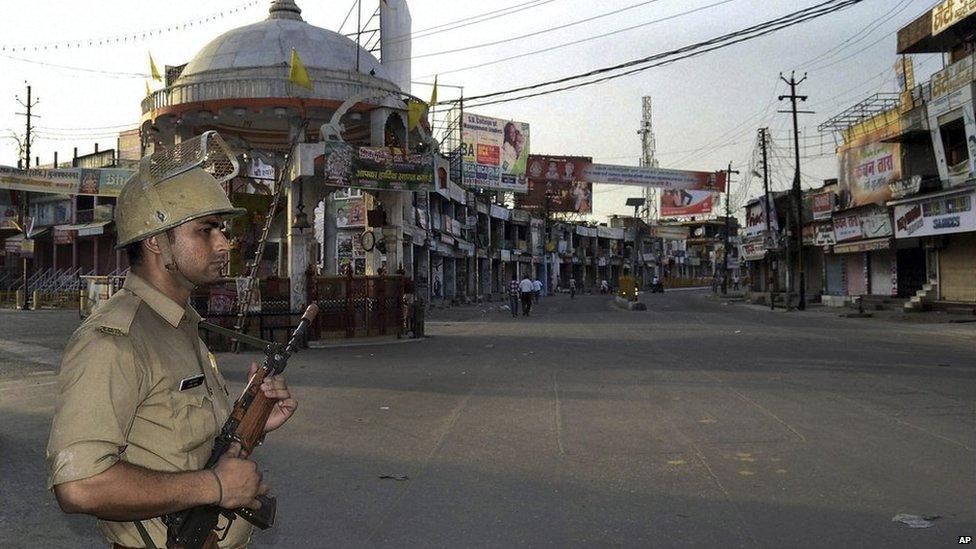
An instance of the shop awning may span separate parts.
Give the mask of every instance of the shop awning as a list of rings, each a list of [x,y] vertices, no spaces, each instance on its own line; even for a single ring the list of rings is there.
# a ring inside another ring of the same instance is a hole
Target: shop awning
[[[77,231],[78,237],[100,235],[104,233],[104,227],[113,221],[98,221],[88,223],[56,226],[55,228],[59,230],[66,231],[70,230]]]
[[[833,248],[833,253],[838,254],[849,253],[866,252],[876,250],[890,249],[892,240],[889,236],[883,238],[869,239],[848,243],[836,244]]]

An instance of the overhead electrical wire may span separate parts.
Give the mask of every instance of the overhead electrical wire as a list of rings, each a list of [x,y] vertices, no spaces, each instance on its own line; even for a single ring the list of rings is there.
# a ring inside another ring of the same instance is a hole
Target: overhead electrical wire
[[[553,32],[614,15],[664,0],[646,0],[641,2],[610,11],[601,13],[593,16],[563,24],[516,36],[484,43],[422,54],[418,55],[414,55],[408,58],[394,59],[391,61],[400,61],[408,59],[412,60],[449,54],[478,49],[530,38],[535,38],[543,34]]]
[[[828,0],[828,1],[769,21],[704,41],[627,62],[553,80],[475,96],[467,98],[466,102],[473,107],[509,102],[578,88],[612,80],[685,59],[742,42],[754,39],[843,9],[861,2],[864,0]],[[626,71],[588,81],[575,83],[562,87],[508,98],[494,99],[498,97],[560,84],[630,68]],[[446,101],[439,104],[451,104],[455,101]]]
[[[488,66],[552,51],[584,43],[663,22],[675,19],[731,2],[736,0],[723,0],[668,16],[608,32],[547,47],[502,58],[454,69],[438,71],[437,75],[451,74]],[[433,77],[435,73],[418,77],[425,78]]]
[[[813,67],[808,70],[814,71],[820,70],[817,66],[827,62],[868,38],[884,24],[898,15],[910,6],[916,0],[903,0],[896,4],[887,12],[879,18],[873,21],[843,41],[818,55],[803,62],[799,67]],[[898,29],[904,27],[904,22],[884,34],[883,38],[897,33]],[[865,51],[866,47],[858,47],[858,52]],[[915,15],[910,20],[917,19]]]
[[[386,38],[389,43],[403,42],[409,39],[417,39],[477,24],[552,3],[558,0],[534,0],[467,17],[450,22]]]

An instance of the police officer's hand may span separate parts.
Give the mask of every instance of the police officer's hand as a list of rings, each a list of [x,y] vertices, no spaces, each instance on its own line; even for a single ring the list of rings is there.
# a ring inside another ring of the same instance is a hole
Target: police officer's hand
[[[278,428],[293,415],[297,408],[297,401],[290,394],[283,375],[271,376],[262,381],[261,389],[267,398],[277,401],[270,414],[264,428],[265,433],[272,431]],[[252,362],[248,376],[249,380],[256,373],[259,367],[257,363]]]
[[[219,460],[213,470],[220,484],[220,498],[217,505],[223,508],[232,509],[243,507],[256,508],[260,505],[255,498],[258,495],[265,495],[270,488],[262,482],[262,474],[255,462],[245,458],[239,444],[233,443],[231,447]]]

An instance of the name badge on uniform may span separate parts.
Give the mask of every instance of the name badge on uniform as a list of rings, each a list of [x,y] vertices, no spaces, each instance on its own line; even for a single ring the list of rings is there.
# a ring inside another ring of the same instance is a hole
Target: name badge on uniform
[[[205,376],[201,373],[186,378],[180,381],[180,391],[191,389],[199,386],[204,383]]]

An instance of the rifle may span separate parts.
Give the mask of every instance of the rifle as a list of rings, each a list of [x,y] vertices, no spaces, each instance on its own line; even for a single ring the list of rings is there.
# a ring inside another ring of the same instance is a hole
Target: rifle
[[[207,323],[200,323],[203,328],[232,337],[244,343],[263,348],[265,355],[264,363],[251,378],[241,397],[235,403],[232,412],[215,439],[211,455],[203,468],[212,469],[235,441],[239,443],[242,449],[249,454],[262,443],[264,426],[276,402],[268,399],[259,388],[266,377],[279,374],[285,369],[289,357],[296,352],[309,325],[318,313],[318,307],[314,303],[309,305],[286,345],[263,340]],[[220,515],[224,516],[231,522],[239,516],[262,530],[273,526],[276,509],[276,497],[264,495],[256,497],[261,506],[256,510],[245,507],[232,510],[220,508],[216,505],[203,505],[164,516],[163,520],[167,527],[167,547],[171,549],[210,549],[218,547],[218,542],[223,540],[229,530],[229,523],[221,538],[216,529]]]

